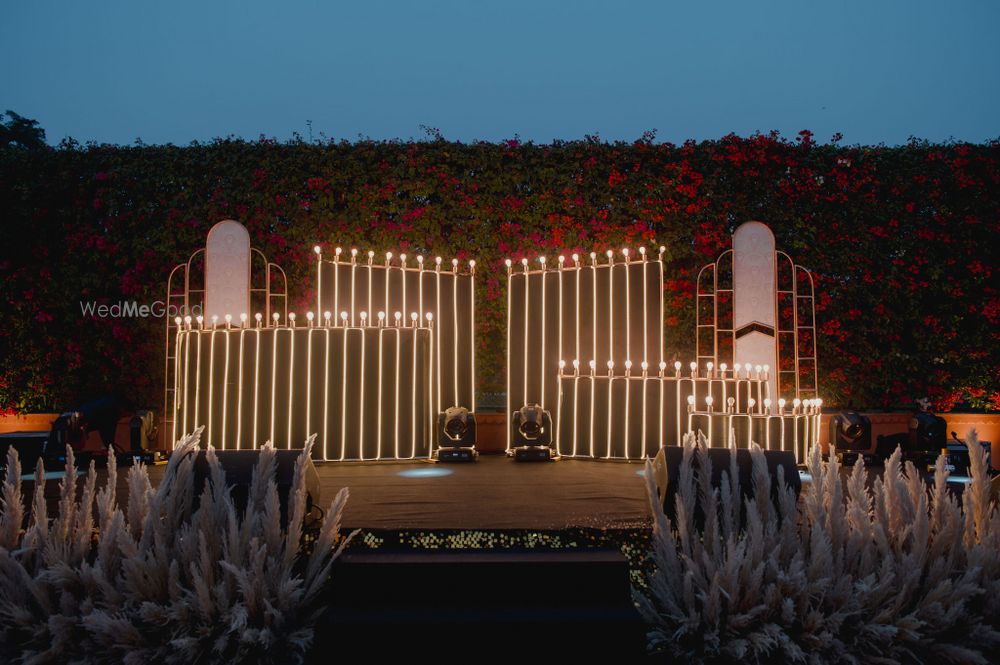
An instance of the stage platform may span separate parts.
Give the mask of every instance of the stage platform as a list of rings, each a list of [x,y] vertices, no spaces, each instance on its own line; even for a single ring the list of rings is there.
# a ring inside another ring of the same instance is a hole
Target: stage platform
[[[564,460],[542,463],[518,463],[502,455],[482,455],[478,462],[445,464],[432,462],[316,463],[321,489],[320,504],[325,507],[343,486],[351,490],[344,517],[344,527],[388,531],[514,530],[554,531],[568,529],[644,529],[651,526],[641,463]],[[166,467],[161,465],[149,467],[151,480],[157,485]],[[124,473],[119,474],[120,491],[124,491]]]

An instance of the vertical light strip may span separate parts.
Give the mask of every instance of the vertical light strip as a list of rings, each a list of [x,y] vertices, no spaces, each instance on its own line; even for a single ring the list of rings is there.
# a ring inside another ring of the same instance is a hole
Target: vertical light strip
[[[286,448],[291,450],[292,434],[292,413],[294,381],[295,328],[287,328],[290,339],[289,382],[288,390]]]
[[[341,439],[339,461],[345,460],[346,451],[346,402],[347,374],[348,356],[347,351],[348,331],[349,329],[345,324],[341,329],[343,339],[341,360],[342,366],[341,411]]]
[[[213,401],[214,371],[214,339],[216,332],[214,325],[210,334],[210,348],[209,367],[208,390],[207,421],[206,432],[206,443],[210,445],[215,445],[212,438],[212,424],[214,408]]]
[[[174,397],[170,415],[171,423],[171,445],[178,440],[177,433],[177,429],[181,400],[186,400],[188,397],[180,392],[181,384],[180,372],[181,366],[181,356],[183,344],[180,325],[178,325],[175,335],[174,371]]]
[[[358,458],[364,459],[364,425],[367,414],[365,410],[365,385],[366,363],[366,348],[367,328],[363,327],[360,331],[361,341],[360,401],[359,412]]]
[[[329,370],[330,362],[329,353],[330,349],[329,338],[330,333],[328,319],[326,319],[326,325],[323,330],[325,347],[324,370],[323,412],[323,436],[322,445],[323,453],[322,458],[324,461],[328,460],[328,423],[329,393]]]
[[[590,375],[591,390],[590,413],[590,443],[589,456],[593,458],[595,455],[594,445],[595,437],[595,419],[594,417],[596,397],[596,382],[593,367]]]
[[[556,413],[561,413],[563,397],[563,380],[564,372],[561,367],[557,373],[556,385],[557,389],[557,396]],[[556,454],[561,454],[562,445],[561,436],[561,422],[556,418],[554,427],[555,431],[554,435]]]
[[[409,457],[411,459],[416,458],[417,444],[417,415],[416,400],[418,384],[417,359],[417,353],[418,329],[415,325],[412,336],[413,340],[411,361],[412,371],[411,412],[411,453]]]
[[[540,318],[541,336],[541,361],[539,365],[541,377],[541,383],[539,401],[540,406],[544,409],[546,396],[545,385],[546,374],[550,370],[546,365],[546,336],[547,320],[546,287],[547,267],[545,263],[544,257],[541,257],[541,314]],[[527,332],[526,334],[526,343],[527,341]]]
[[[459,365],[460,355],[459,351],[458,304],[458,292],[457,287],[459,277],[457,271],[457,265],[455,265],[453,271],[452,280],[453,284],[452,297],[453,351],[453,360],[454,406],[458,406],[461,404],[459,396]]]
[[[574,370],[574,386],[573,409],[573,444],[572,453],[574,457],[578,455],[578,405],[579,377],[578,371]]]
[[[648,308],[647,291],[647,264],[646,253],[642,251],[642,303],[643,325],[643,360],[649,361],[647,338],[648,332],[648,327],[647,312]]]
[[[609,376],[607,383],[608,387],[607,433],[606,446],[606,452],[605,459],[610,459],[611,457],[612,434],[613,394],[613,384],[614,378]]]
[[[312,383],[311,379],[312,357],[312,338],[314,330],[311,326],[312,322],[310,320],[310,326],[307,333],[307,370],[306,393],[305,435],[307,438],[312,435],[311,420],[311,387]]]
[[[630,265],[626,254],[626,260],[624,265],[626,294],[625,309],[626,337],[626,343],[625,360],[631,360],[631,322],[632,316],[630,288]],[[645,355],[642,359],[645,360]]]
[[[513,274],[511,270],[511,264],[509,258],[505,261],[507,268],[507,333],[506,374],[507,419],[510,419],[513,406],[511,399],[511,349],[512,337],[511,333],[512,323]],[[507,435],[507,450],[511,450],[511,423],[507,422],[505,428]]]
[[[578,360],[581,358],[580,337],[580,279],[581,269],[579,265],[578,256],[574,254],[575,270],[575,353],[574,358]]]
[[[641,382],[642,388],[642,394],[641,409],[642,417],[641,440],[641,445],[640,450],[643,457],[647,457],[647,379],[647,374],[644,368]],[[661,378],[660,382],[661,386],[663,382]]]
[[[631,377],[627,375],[624,379],[625,389],[625,407],[624,411],[625,423],[624,451],[624,455],[627,459],[629,456],[630,432],[630,415],[629,411],[630,405],[630,386],[632,382]],[[626,266],[626,274],[628,270]]]
[[[188,382],[189,380],[189,363],[190,351],[191,329],[184,334],[184,384],[183,401],[182,406],[183,410],[182,433],[186,435],[189,432],[188,427],[188,405],[190,401]]]
[[[256,449],[258,446],[257,430],[258,426],[259,382],[260,350],[260,330],[258,327],[255,331],[255,352],[254,375],[253,420],[251,448]]]
[[[558,256],[558,272],[557,276],[558,282],[558,357],[563,362],[563,327],[562,323],[563,313],[563,280],[564,256]],[[559,400],[556,415],[556,421],[558,423],[562,405],[562,389],[563,383],[561,377],[557,385],[559,393]]]
[[[469,292],[469,300],[470,322],[469,328],[470,358],[471,367],[470,374],[470,389],[471,411],[475,414],[476,408],[476,366],[475,362],[476,352],[475,319],[475,290],[474,286],[475,270],[475,263],[474,261],[470,263]],[[421,314],[421,322],[423,318]]]
[[[523,404],[530,404],[528,389],[529,378],[528,350],[529,342],[529,325],[530,307],[529,300],[530,296],[529,285],[529,280],[527,264],[526,258],[523,262],[524,272],[525,293],[524,316],[523,344],[524,354],[523,380],[524,384]]]
[[[384,330],[381,326],[380,320],[378,331],[378,360],[377,407],[376,411],[378,420],[377,427],[377,442],[376,457],[381,459],[382,453],[382,385],[383,363],[383,336]]]
[[[400,368],[401,331],[398,320],[397,321],[395,332],[396,342],[394,383],[395,389],[394,410],[395,414],[394,419],[394,457],[399,460],[399,407],[400,385],[401,381]]]
[[[242,414],[243,370],[244,362],[245,322],[239,333],[239,355],[238,378],[237,403],[237,425],[235,446],[236,450],[241,448],[242,426]]]
[[[200,415],[200,399],[201,369],[202,330],[199,328],[197,335],[195,391],[195,399],[193,420],[192,425],[192,429],[201,426]]]
[[[321,297],[322,293],[322,265],[323,261],[321,249],[318,245],[315,248],[317,256],[317,285],[316,308],[317,312],[322,312],[322,301]]]
[[[271,328],[272,334],[272,357],[271,380],[270,416],[269,441],[272,445],[275,445],[275,415],[276,393],[277,355],[278,327]]]
[[[434,378],[431,371],[427,371],[428,383],[427,401],[428,419],[426,430],[426,434],[429,448],[428,449],[429,454],[433,451],[435,443],[434,434],[435,420],[435,416],[432,397],[433,391]],[[434,359],[434,350],[432,342],[433,338],[433,322],[428,319],[428,331],[427,335],[429,354],[430,356],[428,360],[429,367],[433,367]]]
[[[221,434],[221,449],[226,449],[226,430],[228,410],[228,381],[231,331],[227,327],[225,334],[225,352],[226,356],[224,364],[223,387],[222,423]]]
[[[437,396],[436,409],[439,413],[444,410],[442,399],[441,388],[443,381],[443,376],[441,372],[441,333],[444,323],[441,316],[441,286],[440,277],[441,261],[440,257],[436,257],[435,274],[435,285],[436,307],[435,313],[439,321],[437,332],[435,338],[437,357]],[[397,333],[397,343],[398,341],[398,331]]]
[[[594,362],[598,360],[597,347],[597,329],[598,331],[597,320],[598,301],[597,292],[597,273],[596,254],[591,253],[593,278],[592,279],[592,325],[591,329],[592,335],[592,354],[591,358]]]
[[[350,289],[351,293],[350,302],[350,324],[352,327],[356,325],[355,320],[356,311],[355,301],[356,293],[355,295],[356,272],[356,261],[355,250],[352,250],[351,269],[351,276]]]
[[[609,251],[609,263],[608,267],[609,283],[609,311],[608,315],[609,351],[608,360],[612,362],[615,358],[614,345],[614,303],[613,280],[613,267],[614,269],[613,256]]]

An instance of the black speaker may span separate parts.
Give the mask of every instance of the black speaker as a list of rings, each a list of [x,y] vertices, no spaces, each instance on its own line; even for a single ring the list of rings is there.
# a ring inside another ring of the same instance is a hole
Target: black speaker
[[[872,446],[871,421],[868,417],[852,411],[838,413],[830,419],[830,443],[839,452],[847,451],[858,452],[865,452],[870,450]]]
[[[936,457],[942,449],[947,448],[947,425],[944,418],[927,412],[922,411],[914,414],[909,425],[909,452],[918,453],[932,454]]]
[[[230,492],[239,515],[244,513],[247,506],[254,469],[260,456],[260,450],[217,450],[216,454],[225,473],[227,485],[231,488]],[[276,466],[274,478],[277,486],[281,516],[281,526],[287,526],[288,514],[288,500],[294,477],[295,464],[302,450],[275,450]],[[319,503],[320,495],[319,478],[315,467],[310,457],[305,463],[306,509],[307,515]],[[205,451],[199,451],[194,462],[194,499],[196,507],[209,476],[209,466]]]
[[[744,500],[754,496],[751,453],[748,449],[708,448],[706,452],[712,468],[711,484],[713,488],[719,487],[722,481],[722,473],[730,469],[731,454],[735,451],[741,492],[741,514],[745,509]],[[684,448],[679,446],[668,446],[662,448],[654,461],[659,493],[666,515],[673,520],[676,516],[676,494]],[[777,475],[779,466],[783,469],[785,483],[798,496],[801,490],[801,481],[794,455],[791,451],[772,451],[763,451],[772,482],[771,491],[771,499],[777,507],[778,491]],[[699,507],[695,512],[695,523],[699,529],[704,523],[704,515],[699,501]],[[699,457],[696,452],[692,459],[692,471],[699,471]]]

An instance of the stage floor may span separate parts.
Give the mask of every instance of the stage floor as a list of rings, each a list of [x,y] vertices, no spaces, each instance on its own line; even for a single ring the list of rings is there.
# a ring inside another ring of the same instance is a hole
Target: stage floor
[[[349,487],[350,495],[345,511],[344,526],[350,528],[389,530],[556,530],[573,528],[623,529],[651,527],[641,463],[563,460],[546,463],[517,463],[502,455],[482,455],[477,463],[440,464],[431,462],[316,463],[321,489],[320,504],[325,508],[342,487]],[[151,480],[157,485],[166,466],[154,466],[149,468]],[[125,473],[119,472],[122,490]]]

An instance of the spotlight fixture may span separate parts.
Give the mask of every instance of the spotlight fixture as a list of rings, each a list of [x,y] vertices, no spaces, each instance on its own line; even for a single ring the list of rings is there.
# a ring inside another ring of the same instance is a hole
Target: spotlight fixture
[[[550,412],[543,409],[539,404],[532,404],[521,407],[512,417],[514,427],[513,442],[514,456],[516,461],[548,461],[552,459],[552,451],[550,447],[552,440],[552,421]]]
[[[845,411],[839,413],[830,419],[830,443],[840,452],[864,453],[870,450],[872,445],[871,430],[871,421],[868,417],[854,411]]]
[[[475,461],[478,457],[478,453],[475,448],[476,438],[476,423],[475,416],[467,408],[454,406],[447,409],[438,415],[438,448],[437,457],[439,462],[468,462]]]

